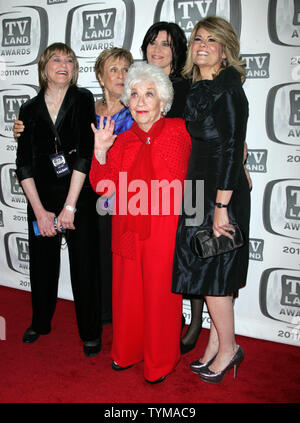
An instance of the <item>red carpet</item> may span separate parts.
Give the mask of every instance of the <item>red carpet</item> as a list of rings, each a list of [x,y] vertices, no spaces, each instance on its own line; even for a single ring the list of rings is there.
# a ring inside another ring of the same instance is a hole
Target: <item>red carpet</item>
[[[0,395],[0,403],[111,403],[115,405],[122,403],[235,403],[284,403],[288,404],[299,403],[300,395],[300,372],[299,367],[300,351],[298,347],[238,336],[237,341],[245,350],[245,359],[239,369],[237,380],[231,371],[220,385],[213,385],[202,382],[197,375],[191,373],[188,368],[189,363],[200,356],[207,341],[208,331],[203,330],[198,342],[197,349],[182,357],[175,371],[160,385],[150,385],[145,382],[143,376],[143,362],[124,372],[116,372],[111,369],[110,349],[112,337],[112,325],[104,326],[102,351],[96,358],[85,358],[82,349],[82,344],[78,336],[75,321],[73,302],[59,299],[50,335],[40,337],[38,341],[31,345],[26,345],[21,342],[22,336],[31,319],[31,306],[30,293],[0,286],[0,316],[4,317],[6,322],[6,340],[0,340],[0,378],[1,382]]]

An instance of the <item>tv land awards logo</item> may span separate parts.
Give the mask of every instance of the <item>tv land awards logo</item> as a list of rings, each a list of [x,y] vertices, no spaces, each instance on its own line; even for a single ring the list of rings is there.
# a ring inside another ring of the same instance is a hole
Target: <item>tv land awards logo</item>
[[[246,64],[246,77],[247,79],[251,78],[255,79],[256,78],[268,78],[270,77],[269,72],[270,58],[270,54],[268,53],[259,53],[255,54],[243,54],[241,59],[245,60]]]
[[[193,0],[195,1],[187,0],[159,0],[157,3],[154,16],[154,22],[163,21],[167,21],[176,22],[184,31],[187,37],[189,37],[195,25],[199,20],[208,16],[220,16],[230,21],[239,36],[241,31],[241,4],[240,0]]]
[[[105,49],[111,48],[115,46],[121,46],[126,49],[130,50],[134,31],[135,11],[133,0],[106,0],[99,2],[92,2],[85,5],[78,5],[70,10],[67,17],[66,30],[66,43],[71,46],[78,58],[95,58]]]
[[[30,85],[12,84],[8,89],[4,90],[0,90],[0,125],[1,131],[0,135],[4,137],[12,137],[13,126],[14,120],[18,118],[20,109],[23,103],[24,103],[36,95],[39,89],[36,85]]]
[[[246,163],[246,167],[249,172],[266,173],[267,171],[267,157],[268,151],[265,149],[248,149],[248,155]]]
[[[28,238],[26,234],[19,233],[15,232],[10,232],[5,234],[4,239],[5,250],[7,262],[10,269],[25,275],[29,275],[29,247]]]
[[[11,163],[5,163],[0,165],[0,201],[6,206],[16,209],[20,211],[26,211],[27,201],[22,189],[21,185],[19,183],[16,175],[15,164]]]
[[[300,239],[300,179],[283,179],[269,182],[265,188],[263,203],[263,220],[265,229],[271,233],[291,238]]]
[[[90,12],[83,12],[82,14],[83,24],[82,41],[88,41],[101,39],[103,40],[110,39],[114,38],[114,30],[116,14],[116,9],[107,9],[100,12],[96,11]]]
[[[18,66],[31,65],[37,63],[39,57],[46,47],[48,43],[48,16],[46,10],[37,6],[7,6],[10,10],[0,15],[0,25],[2,34],[0,52],[0,58],[5,60],[7,66]]]
[[[292,46],[300,46],[300,4],[299,0],[269,0],[268,17],[268,25],[269,35],[272,42],[279,45]]]
[[[263,261],[264,239],[249,238],[249,259],[252,260],[259,261]]]
[[[291,90],[289,94],[290,104],[290,111],[289,124],[292,126],[300,126],[300,89],[296,89],[298,90]]]
[[[7,94],[3,96],[4,121],[6,123],[13,123],[14,121],[18,116],[21,105],[30,99],[29,95],[11,95]]]
[[[286,194],[287,202],[286,213],[285,217],[289,219],[291,219],[300,220],[300,187],[298,186],[287,186],[286,189]]]
[[[264,271],[260,280],[259,299],[260,308],[263,315],[271,319],[292,325],[297,326],[300,324],[300,273],[298,270],[278,268],[272,268]]]
[[[267,133],[270,139],[278,143],[292,145],[300,146],[300,83],[287,83],[275,86],[270,90],[267,97],[266,112],[266,127]]]
[[[2,47],[6,46],[17,47],[30,45],[31,41],[31,17],[23,17],[21,20],[20,18],[14,19],[3,19],[2,24],[3,35],[2,40]]]

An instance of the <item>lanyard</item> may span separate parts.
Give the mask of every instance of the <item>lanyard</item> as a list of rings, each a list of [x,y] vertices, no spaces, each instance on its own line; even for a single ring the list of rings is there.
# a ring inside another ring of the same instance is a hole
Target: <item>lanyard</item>
[[[61,149],[61,145],[62,146],[58,132],[55,126],[56,125],[53,125],[53,129],[55,134],[54,145],[55,143],[55,151],[57,155],[58,153],[58,148]]]

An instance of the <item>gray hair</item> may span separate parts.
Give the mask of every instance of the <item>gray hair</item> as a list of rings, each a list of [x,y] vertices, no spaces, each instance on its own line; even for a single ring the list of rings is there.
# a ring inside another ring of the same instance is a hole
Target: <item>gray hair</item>
[[[155,65],[149,64],[145,62],[141,62],[134,64],[130,67],[124,82],[124,89],[121,98],[123,104],[128,107],[131,93],[131,90],[135,84],[143,82],[152,82],[155,84],[158,94],[160,98],[165,104],[163,111],[163,114],[166,114],[170,109],[172,104],[173,98],[174,93],[172,84],[167,74],[159,67]]]

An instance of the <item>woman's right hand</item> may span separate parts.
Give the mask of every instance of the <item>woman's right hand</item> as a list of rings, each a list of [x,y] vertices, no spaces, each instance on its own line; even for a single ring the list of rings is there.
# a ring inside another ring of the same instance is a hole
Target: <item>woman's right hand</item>
[[[24,126],[23,121],[19,120],[15,120],[14,122],[13,129],[13,134],[14,138],[16,138],[20,137],[21,133],[23,132],[25,127]]]
[[[101,115],[100,120],[99,128],[98,130],[92,122],[91,126],[94,133],[94,151],[96,159],[98,160],[100,164],[105,164],[106,160],[106,154],[109,149],[113,144],[117,136],[118,135],[114,135],[114,122],[109,116],[104,127],[104,117]]]
[[[233,239],[231,232],[235,232],[234,227],[230,224],[227,209],[225,208],[221,208],[215,207],[215,210],[213,220],[213,227],[212,227],[214,235],[217,237],[223,235]]]
[[[38,216],[36,216],[39,230],[42,237],[51,237],[56,235],[56,232],[54,226],[54,222],[55,214],[51,212],[49,212],[45,210],[45,211]]]

